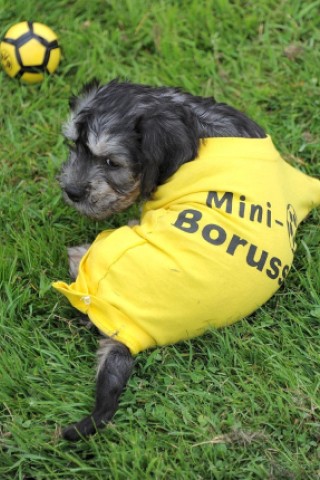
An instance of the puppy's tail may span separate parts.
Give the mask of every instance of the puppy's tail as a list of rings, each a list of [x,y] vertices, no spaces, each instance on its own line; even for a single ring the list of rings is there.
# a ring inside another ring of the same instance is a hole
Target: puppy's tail
[[[110,421],[117,409],[119,398],[130,376],[133,366],[133,359],[127,347],[120,343],[112,339],[103,339],[98,354],[98,365],[96,389],[96,400],[95,407],[91,415],[85,418],[79,422],[64,429],[62,433],[63,438],[70,441],[77,441],[86,436],[94,434],[100,428]]]

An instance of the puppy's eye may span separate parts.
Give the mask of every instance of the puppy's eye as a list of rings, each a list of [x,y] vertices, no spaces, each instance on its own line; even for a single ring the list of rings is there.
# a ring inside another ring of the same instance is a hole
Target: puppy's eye
[[[109,158],[106,158],[105,163],[106,161],[106,165],[110,168],[114,169],[119,167],[119,165],[114,162]]]

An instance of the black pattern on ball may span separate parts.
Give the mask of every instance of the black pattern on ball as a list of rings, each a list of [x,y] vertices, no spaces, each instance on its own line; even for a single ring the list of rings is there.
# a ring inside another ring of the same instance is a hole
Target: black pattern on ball
[[[27,23],[29,30],[16,39],[14,38],[6,37],[2,39],[2,42],[13,46],[16,59],[20,68],[14,77],[21,78],[24,73],[34,74],[45,73],[50,73],[48,68],[48,64],[50,60],[51,52],[56,49],[59,49],[60,47],[57,40],[48,41],[47,39],[35,32],[34,27],[34,22],[29,21]],[[25,65],[23,59],[21,55],[20,49],[29,42],[32,40],[35,40],[44,47],[44,53],[42,61],[35,65]]]

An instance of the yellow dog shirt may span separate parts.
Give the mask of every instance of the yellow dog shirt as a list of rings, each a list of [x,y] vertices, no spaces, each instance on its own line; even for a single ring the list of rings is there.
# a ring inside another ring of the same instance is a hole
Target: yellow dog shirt
[[[87,314],[93,323],[104,333],[127,345],[133,354],[152,346],[172,343],[199,335],[209,328],[226,326],[250,314],[269,299],[279,287],[289,272],[295,248],[294,236],[298,225],[313,207],[320,204],[320,182],[296,170],[281,158],[269,137],[262,139],[224,138],[210,138],[202,141],[198,157],[192,162],[184,164],[166,183],[157,189],[152,199],[145,204],[140,225],[132,228],[126,226],[100,234],[82,259],[76,281],[70,285],[56,281],[53,286],[65,295],[74,307]]]

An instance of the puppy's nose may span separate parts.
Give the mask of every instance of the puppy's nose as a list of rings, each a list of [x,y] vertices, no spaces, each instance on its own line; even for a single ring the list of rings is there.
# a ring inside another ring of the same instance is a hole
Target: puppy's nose
[[[71,201],[76,202],[78,202],[82,200],[85,196],[86,192],[86,188],[81,186],[79,186],[69,185],[69,186],[65,188],[65,193],[67,194]]]

